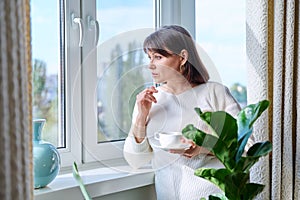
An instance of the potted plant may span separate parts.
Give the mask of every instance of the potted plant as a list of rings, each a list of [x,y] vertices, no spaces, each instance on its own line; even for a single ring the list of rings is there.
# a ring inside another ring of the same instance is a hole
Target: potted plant
[[[267,99],[254,104],[249,105],[240,111],[236,119],[226,112],[222,111],[212,112],[202,112],[199,108],[195,108],[195,110],[201,119],[211,127],[212,134],[208,134],[198,129],[191,124],[187,125],[182,131],[183,135],[189,139],[191,139],[198,145],[204,147],[210,151],[223,163],[224,167],[220,169],[208,168],[200,168],[195,170],[195,175],[210,181],[219,187],[224,192],[220,194],[212,194],[209,196],[209,200],[248,200],[252,199],[263,190],[264,185],[250,182],[250,168],[258,161],[260,157],[267,155],[272,149],[272,145],[269,141],[261,142],[257,142],[246,151],[245,152],[245,147],[253,130],[253,124],[268,107],[270,102]]]

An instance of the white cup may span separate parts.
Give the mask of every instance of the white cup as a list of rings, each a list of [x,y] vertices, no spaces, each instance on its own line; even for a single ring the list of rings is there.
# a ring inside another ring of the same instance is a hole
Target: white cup
[[[154,133],[154,138],[159,141],[161,146],[164,147],[175,147],[180,145],[181,143],[181,138],[183,137],[181,132],[158,132]]]

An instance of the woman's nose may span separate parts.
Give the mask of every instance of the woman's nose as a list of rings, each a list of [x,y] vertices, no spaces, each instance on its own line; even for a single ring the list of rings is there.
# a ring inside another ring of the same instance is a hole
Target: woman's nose
[[[149,69],[155,69],[156,66],[151,62],[150,62],[148,66]]]
[[[153,64],[154,59],[152,58],[154,57],[149,57],[149,63],[152,64]]]

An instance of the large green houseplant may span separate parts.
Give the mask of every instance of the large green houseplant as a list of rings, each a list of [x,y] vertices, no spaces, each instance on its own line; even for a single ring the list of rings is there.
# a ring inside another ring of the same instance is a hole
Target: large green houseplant
[[[187,125],[182,131],[183,135],[188,138],[193,140],[197,145],[202,146],[211,151],[223,164],[225,168],[218,169],[210,168],[200,168],[195,170],[195,175],[210,181],[219,187],[224,192],[221,194],[213,194],[209,196],[209,200],[222,200],[226,199],[233,200],[248,200],[252,199],[263,190],[264,185],[254,183],[250,183],[250,168],[258,161],[260,157],[267,155],[272,149],[272,145],[269,141],[263,142],[257,142],[246,151],[245,152],[245,147],[252,132],[254,123],[264,111],[269,107],[269,100],[264,100],[254,104],[249,105],[240,111],[236,119],[229,114],[223,111],[201,113],[203,112],[199,108],[195,108],[195,110],[202,120],[208,124],[211,128],[213,134],[208,134],[198,129],[191,124]]]

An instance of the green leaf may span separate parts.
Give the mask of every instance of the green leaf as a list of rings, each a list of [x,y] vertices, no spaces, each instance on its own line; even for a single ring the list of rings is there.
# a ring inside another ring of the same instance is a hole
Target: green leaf
[[[212,149],[215,145],[218,140],[218,138],[209,134],[207,134],[200,130],[196,128],[193,125],[189,124],[191,125],[187,125],[182,131],[183,135],[187,138],[193,140],[198,146],[202,146],[206,148],[207,150],[211,151]]]
[[[264,185],[253,183],[247,183],[243,190],[241,192],[241,199],[254,199],[254,197],[258,194],[263,191],[264,187]]]
[[[217,158],[222,162],[227,169],[231,170],[235,168],[236,164],[235,159],[234,160],[236,153],[236,144],[229,147],[228,148],[225,142],[220,139],[219,139],[214,146],[212,150],[212,151]]]
[[[197,107],[195,108],[194,109],[200,118],[202,113],[202,112],[200,108]]]
[[[209,200],[228,200],[228,198],[223,194],[214,194],[209,196]]]
[[[238,131],[236,119],[234,118],[229,114],[223,111],[218,111],[216,112],[206,112],[201,115],[201,117],[215,132],[219,137],[220,140],[222,140],[224,145],[232,150],[236,149],[237,141],[237,129]]]
[[[224,187],[223,191],[224,191],[227,198],[229,199],[233,199],[237,200],[240,199],[240,193],[241,191],[249,180],[249,173],[237,172],[230,172],[224,177],[223,182],[224,180]]]
[[[207,134],[199,130],[192,126],[188,125],[188,126],[184,128],[182,132],[185,137],[192,140],[199,146],[205,147],[205,148],[213,153],[224,165],[230,169],[234,168],[236,164],[234,159],[235,153],[234,148],[236,147],[233,147],[227,148],[225,143],[221,140],[213,135]],[[231,148],[232,152],[227,150]]]
[[[247,171],[258,161],[260,157],[265,156],[272,150],[272,144],[268,141],[264,142],[255,143],[248,151],[246,157],[242,157],[239,161],[236,166],[235,171]]]
[[[272,150],[272,146],[271,142],[267,141],[265,142],[260,142],[256,143],[248,150],[247,155],[250,156],[255,156],[259,157],[264,156],[271,152]]]
[[[248,172],[251,167],[259,160],[259,157],[256,157],[249,156],[245,157],[241,157],[241,158],[238,162],[234,170],[234,171],[238,171],[242,172],[240,171]]]
[[[193,126],[195,125],[189,124],[182,130],[183,133],[188,131],[199,130]]]
[[[79,185],[82,193],[85,199],[86,200],[92,200],[92,199],[89,195],[87,191],[80,175],[79,174],[76,162],[74,162],[73,165],[73,176]]]
[[[239,189],[240,187],[235,185],[237,184],[234,181],[233,176],[234,174],[231,175],[227,176],[224,182],[225,182],[225,194],[227,198],[231,200],[231,199],[238,200],[240,199],[239,194]]]
[[[182,134],[187,138],[192,140],[199,146],[201,146],[212,152],[224,165],[230,169],[233,169],[235,166],[235,162],[234,158],[235,154],[234,148],[232,153],[232,151],[228,151],[229,148],[227,148],[225,143],[223,143],[223,141],[216,137],[212,135],[204,133],[204,132],[196,128],[192,125],[188,125],[182,130]]]
[[[209,198],[209,200],[223,200],[221,198],[216,196],[210,195]]]
[[[268,107],[270,103],[268,100],[264,100],[255,104],[251,104],[247,106],[240,111],[238,115],[239,136],[239,138],[243,136],[243,133],[248,131],[253,125],[254,123],[260,116]],[[246,130],[246,131],[243,130],[247,129]]]
[[[263,185],[253,183],[249,183],[249,169],[258,161],[260,157],[267,155],[272,149],[272,145],[269,141],[257,143],[250,147],[245,157],[242,157],[245,147],[252,132],[252,127],[254,123],[269,106],[269,101],[265,100],[254,104],[250,105],[243,109],[237,116],[237,120],[227,113],[223,111],[201,113],[203,112],[199,108],[195,108],[195,110],[202,120],[211,128],[212,134],[208,134],[198,129],[192,124],[187,125],[182,131],[183,135],[192,140],[198,145],[206,148],[212,152],[224,165],[226,169],[212,169],[202,168],[195,170],[195,175],[203,178],[213,183],[223,190],[225,194],[215,195],[210,195],[208,199],[215,200],[220,200],[228,199],[232,200],[253,199],[257,194],[263,190]]]
[[[241,137],[238,141],[238,145],[237,145],[238,147],[235,159],[237,163],[241,158],[243,153],[244,153],[246,144],[247,144],[248,140],[249,139],[251,135],[253,130],[252,129],[248,129],[250,130],[244,134],[243,137]]]
[[[182,131],[183,135],[189,139],[193,140],[197,145],[205,147],[208,150],[214,153],[214,154],[224,165],[230,169],[234,169],[236,164],[234,158],[236,154],[237,144],[237,124],[235,119],[230,115],[222,111],[216,112],[207,112],[200,114],[202,119],[207,123],[207,125],[211,127],[213,131],[215,131],[219,138],[214,136],[210,134],[207,134],[200,130],[196,128],[191,124],[187,125]],[[201,109],[195,109],[200,113],[201,113]]]
[[[200,169],[196,169],[194,173],[195,175],[210,181],[211,182],[217,186],[222,190],[225,191],[225,182],[226,176],[230,174],[231,172],[228,170],[224,168],[220,169],[208,168],[198,168]]]
[[[242,155],[244,151],[244,149],[248,141],[248,140],[252,133],[252,127],[254,123],[268,107],[270,103],[268,100],[264,100],[254,104],[250,104],[240,111],[237,117],[238,131],[238,145],[239,147],[236,156],[236,161],[238,162]]]
[[[237,129],[238,131],[236,119],[234,118],[229,114],[223,111],[218,111],[216,112],[206,112],[200,115],[201,119],[203,120],[216,132],[220,139],[229,143],[233,142],[232,141],[232,140],[236,140],[237,134]]]

